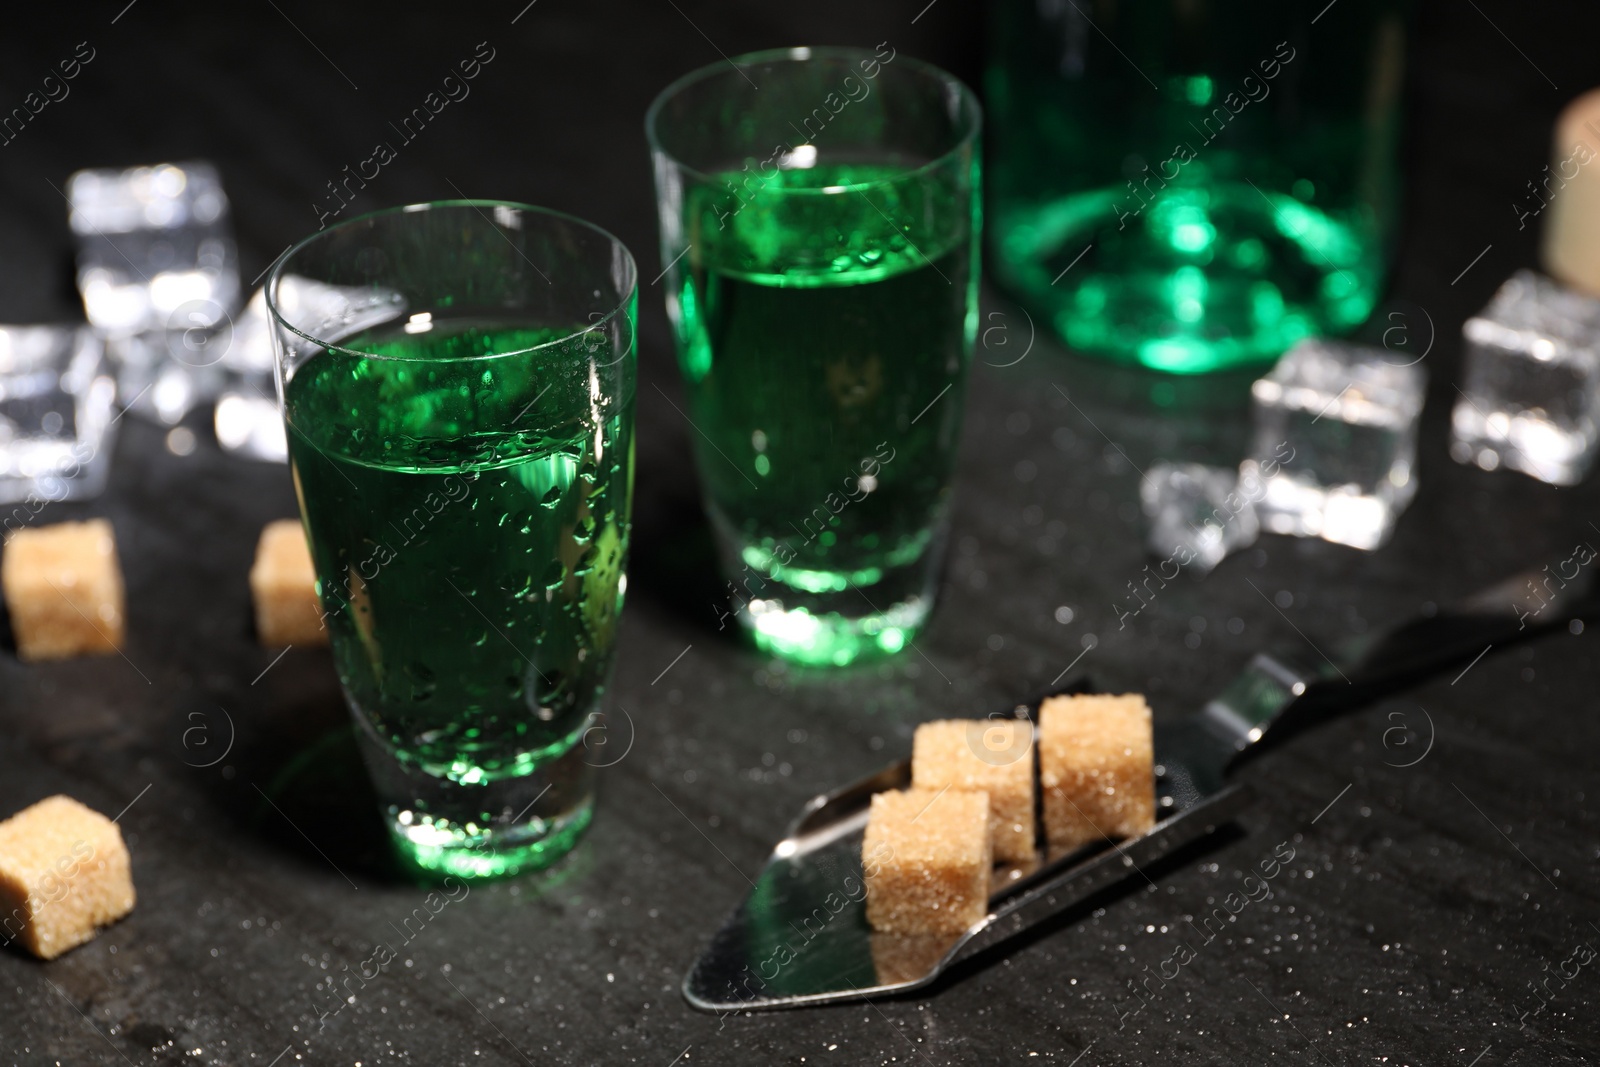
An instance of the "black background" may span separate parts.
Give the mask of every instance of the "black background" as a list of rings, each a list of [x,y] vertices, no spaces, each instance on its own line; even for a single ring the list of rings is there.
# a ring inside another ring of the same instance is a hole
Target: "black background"
[[[1530,565],[1556,564],[1595,532],[1595,487],[1562,490],[1452,464],[1444,446],[1463,319],[1537,249],[1513,207],[1550,158],[1550,123],[1563,103],[1600,80],[1600,13],[1592,3],[1423,0],[1409,53],[1406,221],[1389,304],[1431,376],[1417,499],[1390,546],[1370,555],[1319,542],[1267,538],[1202,580],[1180,579],[1121,630],[1113,606],[1142,568],[1136,470],[1161,457],[1236,461],[1247,435],[1246,380],[1173,381],[1072,360],[1041,337],[1020,363],[1028,323],[1005,298],[989,292],[968,409],[944,602],[925,636],[893,662],[832,674],[782,669],[717,632],[718,604],[682,419],[663,398],[677,389],[658,285],[642,288],[636,536],[607,763],[596,826],[552,873],[479,887],[444,911],[358,999],[318,1027],[319,982],[357,966],[423,898],[391,869],[324,651],[260,649],[251,635],[246,575],[260,524],[294,512],[286,470],[220,455],[197,415],[198,451],[173,456],[155,426],[125,419],[110,493],[94,503],[50,506],[41,520],[111,516],[130,588],[127,655],[27,667],[0,651],[0,812],[62,790],[123,819],[141,899],[132,917],[50,965],[0,951],[0,1060],[19,1063],[823,1063],[1140,1063],[1162,1054],[1182,1063],[1577,1064],[1600,1058],[1600,969],[1587,967],[1520,1031],[1534,982],[1600,933],[1594,634],[1561,631],[1303,735],[1245,769],[1266,800],[1209,849],[919,996],[869,1005],[717,1020],[688,1010],[677,990],[682,972],[804,799],[903,755],[918,720],[999,709],[1045,686],[1096,641],[1074,669],[1107,689],[1142,688],[1161,714],[1179,712],[1218,688],[1256,648],[1300,637],[1335,643]],[[680,72],[758,47],[883,41],[980,81],[984,10],[963,1],[805,4],[512,2],[415,8],[277,0],[211,4],[119,3],[9,9],[0,19],[0,104],[9,109],[86,40],[96,57],[0,154],[0,322],[78,319],[63,187],[73,169],[203,157],[218,163],[232,199],[245,279],[315,226],[326,189],[483,41],[496,58],[345,211],[463,195],[528,201],[572,212],[614,231],[635,251],[645,281],[660,269],[642,116],[651,95]],[[1297,850],[1268,903],[1253,906],[1122,1030],[1131,983],[1172,953],[1185,917],[1206,911],[1282,840]]]

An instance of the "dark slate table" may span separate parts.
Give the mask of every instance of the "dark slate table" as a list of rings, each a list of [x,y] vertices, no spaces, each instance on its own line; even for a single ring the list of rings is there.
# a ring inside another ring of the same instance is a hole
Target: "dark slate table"
[[[1071,360],[1043,337],[1013,366],[1028,326],[1012,303],[985,295],[987,341],[973,375],[944,600],[928,633],[893,662],[828,674],[783,668],[718,632],[718,598],[682,419],[655,389],[678,395],[659,292],[643,290],[636,541],[619,664],[608,701],[618,724],[595,827],[551,873],[487,885],[406,927],[426,893],[392,870],[324,651],[260,649],[251,636],[246,575],[260,524],[294,512],[286,470],[221,455],[197,415],[198,449],[176,456],[157,427],[126,418],[110,493],[86,505],[52,505],[43,518],[111,517],[130,586],[127,655],[27,667],[0,651],[0,812],[62,790],[123,819],[141,900],[132,917],[50,965],[0,950],[0,1063],[294,1063],[1062,1063],[1360,1063],[1441,1067],[1594,1063],[1600,1056],[1600,968],[1584,966],[1537,1015],[1532,988],[1600,934],[1595,634],[1561,630],[1303,734],[1243,770],[1265,800],[1205,848],[920,995],[872,1004],[723,1019],[691,1012],[677,992],[682,973],[803,800],[904,754],[918,720],[1004,708],[1062,674],[1147,692],[1160,713],[1177,713],[1213,691],[1259,647],[1301,638],[1334,642],[1459,596],[1518,568],[1562,561],[1600,515],[1595,484],[1566,491],[1455,465],[1444,448],[1463,321],[1513,268],[1535,262],[1535,227],[1518,231],[1515,203],[1542,172],[1555,110],[1598,78],[1594,5],[1423,0],[1410,59],[1407,222],[1387,313],[1431,373],[1416,501],[1391,544],[1375,554],[1270,536],[1202,580],[1178,579],[1122,627],[1115,606],[1142,567],[1136,471],[1161,457],[1236,461],[1246,432],[1246,380],[1166,380]],[[95,58],[0,154],[0,322],[75,318],[62,183],[74,168],[205,156],[219,163],[234,202],[247,278],[313,226],[332,182],[483,41],[495,52],[466,99],[448,106],[348,209],[462,195],[520,199],[567,209],[609,227],[635,248],[645,279],[659,270],[641,116],[653,91],[686,68],[760,46],[883,40],[977,78],[983,12],[971,3],[811,4],[780,11],[709,0],[628,6],[516,0],[443,11],[289,1],[224,6],[116,2],[11,12],[0,40],[0,101],[8,108],[86,40]],[[1283,842],[1295,852],[1267,901],[1250,906],[1135,1015],[1133,985],[1163,968],[1187,930]],[[401,955],[336,1014],[329,989],[383,942]]]

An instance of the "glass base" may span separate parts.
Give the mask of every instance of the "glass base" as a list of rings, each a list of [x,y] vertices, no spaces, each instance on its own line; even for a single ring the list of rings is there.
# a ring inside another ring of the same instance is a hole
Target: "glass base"
[[[1220,183],[1207,187],[1171,186],[1145,203],[1123,188],[1079,193],[1034,208],[1014,207],[994,220],[996,272],[1002,282],[1052,325],[1059,337],[1078,352],[1176,374],[1206,373],[1270,362],[1307,335],[1346,333],[1367,319],[1376,301],[1382,271],[1378,245],[1368,227],[1306,204],[1285,192],[1261,192],[1247,184]]]
[[[941,513],[915,536],[904,538],[895,550],[876,553],[846,553],[842,544],[826,557],[784,562],[771,550],[746,538],[712,501],[707,506],[735,616],[759,650],[804,666],[845,666],[858,660],[898,653],[921,631],[932,611],[947,534],[946,520]]]
[[[739,616],[757,647],[765,652],[807,666],[843,666],[865,657],[893,654],[904,648],[921,629],[932,609],[931,599],[918,596],[895,604],[884,611],[850,615],[835,611],[814,611],[805,605],[787,606],[785,600],[754,600]]]
[[[416,834],[417,827],[401,823],[391,805],[389,830],[399,852],[408,863],[427,873],[477,879],[503,877],[548,867],[571,850],[593,819],[593,796],[586,798],[578,808],[555,820],[532,820],[526,824],[475,835],[452,834],[442,839],[436,826],[421,834]]]
[[[827,571],[779,566],[760,549],[724,544],[725,566],[735,560],[742,561],[745,575],[767,575],[743,582],[749,601],[735,604],[739,621],[759,650],[805,666],[844,666],[861,659],[896,654],[912,641],[931,615],[944,538],[942,529],[935,528],[922,543],[922,551],[914,559],[856,571]]]
[[[592,820],[595,771],[581,742],[589,721],[573,734],[567,751],[536,766],[526,774],[465,784],[429,774],[410,763],[401,761],[366,728],[362,716],[357,712],[358,735],[368,769],[382,802],[386,826],[403,860],[426,874],[467,878],[494,878],[545,868],[570,851]]]

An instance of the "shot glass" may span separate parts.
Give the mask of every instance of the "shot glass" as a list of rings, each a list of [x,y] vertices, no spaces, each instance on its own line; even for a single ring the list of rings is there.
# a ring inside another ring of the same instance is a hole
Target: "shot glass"
[[[569,849],[591,820],[594,776],[582,743],[606,688],[625,584],[633,463],[636,273],[629,251],[615,238],[586,222],[546,209],[489,201],[453,201],[384,210],[330,227],[300,242],[277,265],[266,288],[292,473],[313,557],[334,659],[392,835],[402,854],[426,871],[486,877],[547,865]],[[285,305],[284,295],[313,286],[341,298]]]
[[[980,108],[970,90],[952,76],[882,45],[876,50],[801,48],[750,54],[692,72],[663,90],[646,118],[658,199],[665,292],[686,392],[705,503],[739,621],[764,651],[806,664],[843,665],[865,654],[899,651],[923,625],[931,610],[942,554],[966,377],[977,326]]]

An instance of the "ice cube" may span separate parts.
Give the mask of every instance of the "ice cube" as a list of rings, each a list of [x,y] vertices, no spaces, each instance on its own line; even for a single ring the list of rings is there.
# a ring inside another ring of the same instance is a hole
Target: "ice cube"
[[[213,419],[219,443],[224,450],[251,458],[279,462],[287,461],[287,443],[275,385],[273,326],[263,288],[256,291],[235,323],[220,358],[224,381]],[[334,286],[296,275],[286,275],[278,279],[277,302],[279,314],[299,335],[280,334],[280,339],[292,338],[290,366],[321,349],[305,337],[334,341],[402,317],[407,303],[399,292],[378,287]]]
[[[1262,493],[1256,507],[1262,528],[1275,533],[1317,537],[1363,549],[1375,549],[1389,536],[1397,517],[1415,495],[1416,428],[1424,399],[1425,375],[1419,366],[1401,364],[1385,349],[1323,339],[1307,339],[1290,350],[1269,374],[1253,383],[1254,441],[1251,457],[1241,467],[1241,478],[1259,478]]]
[[[225,376],[216,356],[193,347],[195,334],[176,331],[154,331],[129,337],[108,339],[106,345],[116,376],[118,393],[125,408],[168,425],[175,425],[195,406],[218,393]]]
[[[217,172],[210,164],[195,162],[105,170],[80,170],[69,178],[70,223],[78,244],[78,284],[90,323],[108,335],[125,336],[151,330],[184,330],[215,327],[226,320],[237,304],[240,286],[227,200]]]
[[[276,399],[270,399],[257,390],[246,387],[226,389],[218,398],[214,414],[214,428],[219,445],[226,451],[250,458],[273,462],[287,462],[287,439],[282,415]]]
[[[1139,487],[1143,509],[1149,523],[1146,548],[1158,557],[1171,560],[1200,574],[1208,573],[1229,554],[1254,542],[1260,532],[1254,504],[1261,494],[1258,480],[1241,481],[1238,470],[1212,467],[1194,463],[1156,463],[1145,474]]]
[[[221,361],[225,379],[214,413],[214,427],[220,447],[229,452],[250,458],[274,462],[287,462],[287,442],[276,391],[272,329],[263,288],[256,291],[235,323]],[[299,307],[300,286],[291,278],[285,278],[283,292],[292,306]]]
[[[10,503],[32,497],[42,501],[89,498],[104,488],[115,434],[113,407],[116,386],[106,371],[102,343],[89,328],[64,326],[0,326],[0,501]]]
[[[1572,485],[1582,479],[1593,458],[1600,430],[1600,301],[1569,290],[1531,271],[1520,271],[1505,282],[1487,306],[1465,324],[1464,380],[1452,415],[1451,456],[1489,471],[1504,466],[1557,485]]]

